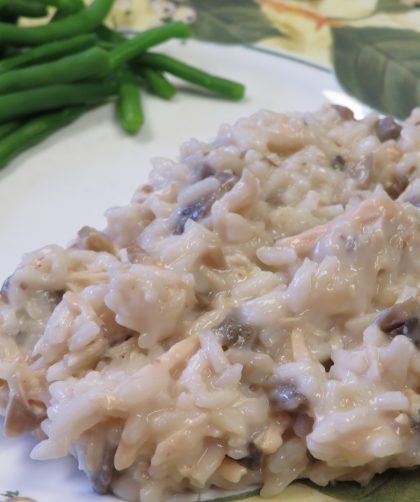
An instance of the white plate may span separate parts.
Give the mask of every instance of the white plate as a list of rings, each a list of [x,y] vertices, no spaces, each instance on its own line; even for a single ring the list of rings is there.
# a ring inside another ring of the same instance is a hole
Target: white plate
[[[167,45],[167,52],[215,73],[246,83],[248,95],[243,102],[233,103],[206,96],[199,92],[179,93],[171,103],[144,95],[146,124],[141,134],[133,138],[122,133],[113,119],[113,107],[107,106],[92,112],[41,145],[20,157],[0,173],[0,221],[1,237],[0,282],[13,272],[23,253],[50,243],[66,244],[82,225],[104,227],[103,213],[108,207],[126,204],[137,186],[146,180],[150,165],[149,159],[158,156],[176,156],[179,145],[192,136],[209,141],[216,133],[221,123],[230,122],[264,108],[280,111],[314,111],[324,102],[330,100],[351,106],[359,115],[364,113],[364,107],[342,93],[333,75],[329,72],[288,59],[248,48],[211,45],[193,41],[186,44],[175,42]],[[29,436],[25,438],[0,440],[0,492],[15,490],[40,502],[97,502],[117,499],[113,497],[100,497],[92,493],[89,484],[71,459],[48,462],[36,462],[28,459],[33,440]]]

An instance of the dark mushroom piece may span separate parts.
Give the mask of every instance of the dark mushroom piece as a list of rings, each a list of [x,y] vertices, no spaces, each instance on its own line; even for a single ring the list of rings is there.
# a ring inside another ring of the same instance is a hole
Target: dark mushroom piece
[[[211,197],[203,197],[194,203],[190,204],[179,209],[178,215],[174,231],[173,230],[174,235],[179,235],[183,234],[187,220],[198,221],[207,215],[211,207]]]
[[[342,156],[338,154],[339,155],[335,155],[331,162],[331,167],[336,170],[344,170],[346,164],[345,160]]]
[[[331,368],[334,364],[333,360],[330,358],[327,359],[321,362],[326,372],[329,372]]]
[[[414,344],[418,349],[420,346],[420,306],[414,298],[411,298],[401,303],[397,303],[391,307],[381,312],[375,320],[375,322],[382,331],[392,338],[399,335],[407,336]]]
[[[389,196],[394,200],[398,198],[404,191],[407,187],[410,181],[406,177],[394,175],[390,181],[384,184],[384,187]]]
[[[299,391],[295,383],[291,381],[284,381],[276,383],[273,389],[269,394],[269,398],[272,410],[276,412],[284,411],[289,412],[295,412],[304,408],[308,402],[307,398]]]
[[[390,140],[394,140],[399,139],[402,128],[391,116],[386,116],[377,120],[375,124],[375,132],[379,140],[383,142]]]
[[[338,114],[343,121],[354,120],[354,115],[353,111],[349,108],[341,105],[334,104],[332,107]]]
[[[222,172],[214,175],[220,182],[219,188],[214,192],[202,197],[195,202],[179,208],[177,210],[177,217],[174,230],[174,235],[179,235],[183,234],[186,224],[188,220],[198,221],[208,215],[214,202],[220,198],[233,187],[237,180],[237,177],[230,172]]]
[[[262,461],[263,455],[262,451],[252,442],[248,446],[248,455],[242,458],[237,460],[238,463],[243,466],[252,471],[260,469],[262,465]]]
[[[116,447],[106,442],[104,449],[100,465],[97,469],[91,476],[91,480],[94,491],[100,495],[106,494],[110,492],[111,485],[115,471],[114,462]]]
[[[239,347],[243,347],[252,343],[257,337],[258,331],[255,327],[242,323],[238,313],[234,311],[227,315],[223,321],[214,329],[215,332],[220,338],[223,350],[226,350],[232,346]]]

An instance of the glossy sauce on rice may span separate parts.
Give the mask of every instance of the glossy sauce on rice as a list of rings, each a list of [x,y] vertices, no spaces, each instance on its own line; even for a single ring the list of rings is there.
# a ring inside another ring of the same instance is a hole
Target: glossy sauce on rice
[[[6,435],[12,436],[33,430],[39,441],[31,457],[45,460],[74,454],[98,493],[112,492],[124,499],[145,502],[167,501],[174,493],[206,490],[213,485],[230,491],[259,484],[262,496],[276,495],[295,479],[308,478],[322,486],[333,480],[354,480],[366,484],[375,473],[393,467],[412,467],[420,464],[420,297],[419,293],[420,267],[420,110],[415,110],[402,128],[391,119],[372,114],[359,121],[344,107],[326,106],[317,113],[283,115],[265,110],[222,129],[211,144],[192,140],[182,146],[179,161],[156,159],[148,184],[138,189],[129,205],[108,211],[108,227],[102,232],[86,227],[67,249],[52,245],[23,257],[19,267],[3,286],[0,302],[0,402]]]

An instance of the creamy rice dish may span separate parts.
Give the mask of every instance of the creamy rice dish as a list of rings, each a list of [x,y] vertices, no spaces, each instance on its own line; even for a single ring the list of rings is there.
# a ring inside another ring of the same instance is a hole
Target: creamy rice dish
[[[420,108],[401,127],[390,118],[372,114],[358,122],[349,109],[339,106],[326,106],[317,113],[283,115],[265,110],[222,129],[211,144],[192,140],[182,146],[178,161],[156,159],[148,184],[138,189],[129,205],[108,210],[105,231],[84,227],[68,248],[52,245],[27,255],[2,288],[0,300],[0,402],[6,436],[16,436],[31,430],[39,441],[30,455],[35,459],[55,459],[72,453],[98,493],[112,493],[129,501],[160,502],[180,492],[202,492],[213,486],[231,490],[260,485],[263,498],[278,494],[297,478],[308,478],[321,486],[337,480],[354,480],[366,485],[374,474],[392,467],[412,467],[420,464],[420,176]]]

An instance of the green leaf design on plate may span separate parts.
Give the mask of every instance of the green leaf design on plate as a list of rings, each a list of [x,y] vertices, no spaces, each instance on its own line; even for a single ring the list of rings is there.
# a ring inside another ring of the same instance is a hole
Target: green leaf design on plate
[[[395,12],[393,13],[406,12],[416,7],[414,6],[406,5],[399,0],[378,0],[376,6],[374,13],[383,12]]]
[[[197,10],[197,18],[192,28],[196,37],[205,40],[214,42],[231,44],[244,43],[252,43],[268,37],[279,36],[280,32],[272,26],[258,5],[252,0],[237,0],[228,2],[225,0],[192,0],[191,5]]]
[[[414,502],[420,500],[420,468],[415,470],[405,471],[390,470],[380,475],[375,476],[366,487],[362,487],[358,484],[353,482],[340,482],[332,486],[322,487],[309,483],[310,486],[325,494],[343,501],[356,502]]]
[[[352,95],[376,109],[403,118],[407,116],[414,107],[420,104],[420,33],[410,30],[371,27],[361,28],[344,27],[332,29],[333,37],[333,62],[337,77],[343,87]]]

